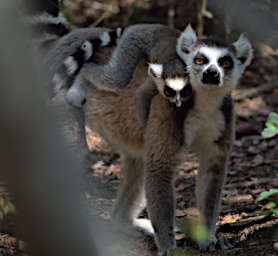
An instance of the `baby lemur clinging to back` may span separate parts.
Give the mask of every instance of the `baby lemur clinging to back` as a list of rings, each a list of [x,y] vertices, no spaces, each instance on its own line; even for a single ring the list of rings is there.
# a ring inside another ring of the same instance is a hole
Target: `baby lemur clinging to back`
[[[87,100],[84,109],[87,125],[93,127],[123,155],[123,170],[124,178],[114,210],[114,218],[151,231],[153,226],[155,240],[159,251],[157,255],[167,255],[176,245],[174,234],[175,212],[175,202],[173,185],[176,165],[182,163],[184,150],[191,148],[197,152],[199,160],[199,169],[196,188],[197,204],[200,211],[200,218],[209,230],[209,236],[206,242],[200,244],[200,250],[214,250],[217,242],[224,248],[231,248],[225,238],[215,239],[215,227],[219,212],[222,189],[226,178],[228,158],[234,138],[234,116],[231,92],[235,87],[242,73],[252,58],[252,48],[248,40],[243,36],[229,46],[213,40],[199,40],[190,26],[179,35],[169,28],[158,25],[138,25],[127,30],[124,34],[109,62],[104,65],[87,64],[81,71],[67,95],[70,103],[82,90]],[[152,225],[136,217],[144,205],[144,194],[146,198],[148,214]],[[138,63],[142,56],[146,56],[149,62],[155,55],[154,61],[147,70],[142,63]],[[135,93],[139,102],[139,119],[147,125],[143,128],[136,119]],[[170,70],[175,70],[171,77],[167,77],[170,60],[173,60]],[[178,72],[185,62],[187,71]],[[171,47],[175,48],[179,57],[174,57]],[[131,82],[130,81],[134,69],[136,69]],[[124,90],[119,89],[128,85]],[[187,76],[188,71],[190,83]],[[144,106],[140,105],[144,101]]]

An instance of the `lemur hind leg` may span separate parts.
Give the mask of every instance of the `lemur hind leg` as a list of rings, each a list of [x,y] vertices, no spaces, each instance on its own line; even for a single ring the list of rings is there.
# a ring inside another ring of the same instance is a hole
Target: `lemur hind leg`
[[[128,225],[127,230],[134,233],[134,231],[139,235],[153,235],[153,229],[150,221],[146,219],[139,219],[137,218],[141,211],[145,208],[146,204],[143,182],[144,182],[143,166],[143,162],[141,158],[137,158],[129,155],[124,155],[122,167],[121,171],[123,175],[123,179],[114,208],[112,216],[114,220],[120,224],[123,223]]]
[[[200,212],[200,220],[207,228],[209,232],[208,240],[199,245],[201,251],[214,251],[218,245],[222,249],[230,249],[232,246],[225,237],[221,237],[217,240],[215,236],[216,228],[216,223],[219,216],[222,194],[223,186],[225,182],[227,171],[227,167],[231,146],[233,142],[233,128],[229,127],[224,133],[224,135],[217,141],[212,141],[201,149],[198,153],[199,157],[199,171],[197,179],[196,191],[197,201],[197,206]]]

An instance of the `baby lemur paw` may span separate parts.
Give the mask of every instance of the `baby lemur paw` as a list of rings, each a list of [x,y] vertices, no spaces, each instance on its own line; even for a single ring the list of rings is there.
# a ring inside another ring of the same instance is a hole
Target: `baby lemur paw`
[[[232,244],[231,244],[225,236],[223,236],[216,239],[213,241],[205,243],[199,245],[199,248],[201,252],[212,252],[216,250],[216,249],[220,249],[225,250],[233,248]]]

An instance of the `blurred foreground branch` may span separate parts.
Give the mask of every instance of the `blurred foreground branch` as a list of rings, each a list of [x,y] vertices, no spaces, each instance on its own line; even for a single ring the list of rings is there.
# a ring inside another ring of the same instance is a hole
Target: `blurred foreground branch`
[[[111,255],[111,245],[120,242],[113,237],[112,227],[105,231],[105,226],[96,219],[88,216],[86,203],[82,196],[82,175],[84,171],[81,167],[80,159],[70,149],[61,131],[61,123],[67,118],[66,114],[56,107],[50,105],[46,98],[47,79],[40,66],[41,61],[34,58],[31,50],[26,47],[29,39],[28,34],[20,19],[15,18],[15,1],[0,1],[0,29],[2,36],[0,43],[0,71],[1,75],[0,104],[0,112],[1,118],[0,131],[1,143],[0,152],[2,165],[1,172],[1,178],[7,186],[17,210],[17,226],[28,244],[32,255],[49,256],[63,255],[72,256],[80,255],[84,256]]]

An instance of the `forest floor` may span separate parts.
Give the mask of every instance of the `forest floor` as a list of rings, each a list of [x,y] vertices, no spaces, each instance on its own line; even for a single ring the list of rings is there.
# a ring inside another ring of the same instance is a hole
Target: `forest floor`
[[[238,256],[254,255],[261,256],[270,256],[278,254],[277,244],[278,240],[278,218],[273,216],[261,219],[261,214],[267,201],[258,204],[254,201],[260,193],[271,188],[278,188],[278,137],[270,139],[262,138],[261,133],[270,112],[278,112],[278,53],[264,44],[260,53],[256,53],[252,63],[245,73],[239,85],[233,94],[235,101],[235,109],[237,117],[236,128],[236,140],[233,147],[227,180],[224,190],[222,207],[217,227],[217,236],[226,236],[235,248],[225,251],[221,250],[205,255]],[[92,166],[86,175],[88,186],[85,196],[92,207],[94,215],[100,216],[105,219],[110,219],[112,208],[121,179],[120,167],[121,161],[118,155],[111,153],[98,136],[88,131],[88,141],[92,149],[99,153],[100,160]],[[182,223],[186,218],[196,215],[194,191],[198,165],[195,154],[190,152],[185,155],[184,164],[178,168],[177,176],[175,184],[177,205],[176,217],[177,223]],[[0,255],[24,255],[26,251],[26,246],[17,236],[12,218],[9,217],[0,222]],[[129,255],[155,255],[156,249],[152,238],[141,239],[128,237],[136,244]],[[179,247],[187,248],[194,255],[199,255],[194,244],[184,234],[180,233],[175,236]],[[0,204],[4,204],[3,200],[7,197],[7,191],[0,185]],[[75,23],[85,23],[82,12],[80,12],[81,21]],[[105,23],[106,26],[115,25],[114,19],[110,24]],[[157,17],[157,22],[161,21],[162,17]],[[71,5],[72,9],[77,8]]]

